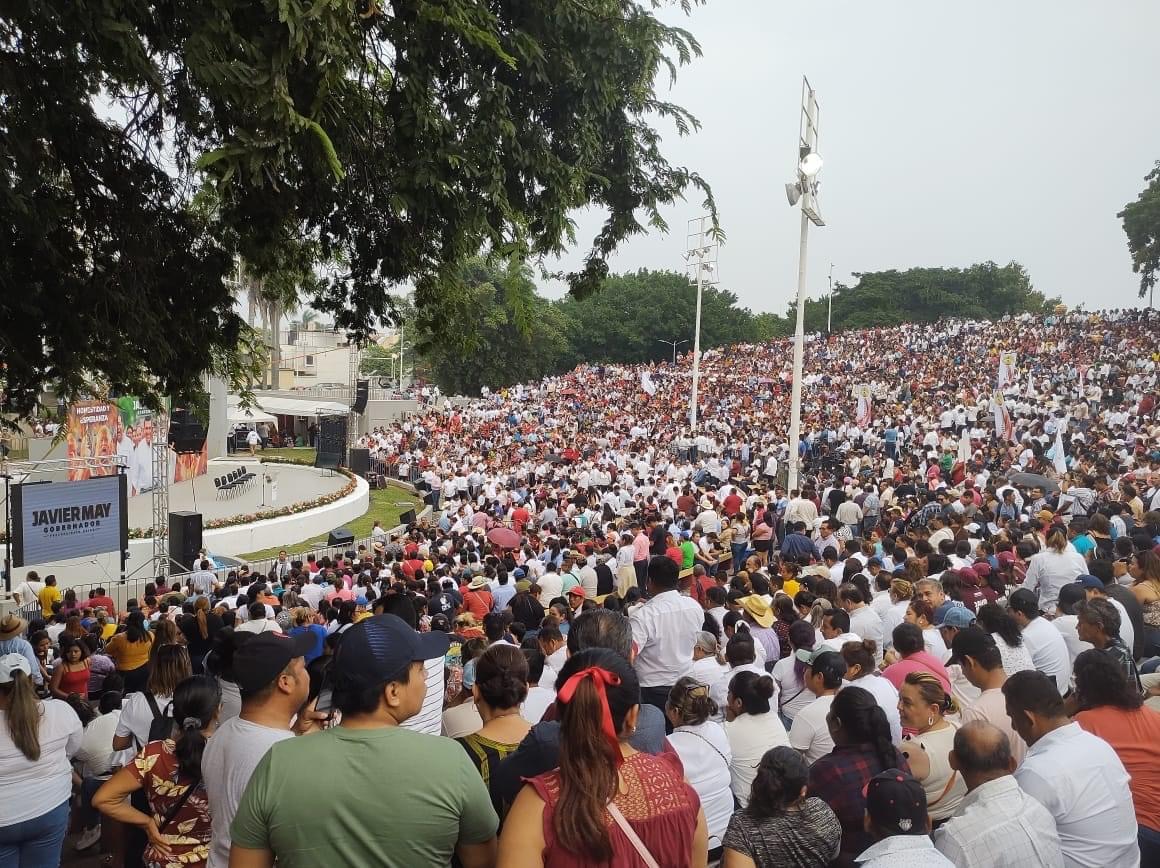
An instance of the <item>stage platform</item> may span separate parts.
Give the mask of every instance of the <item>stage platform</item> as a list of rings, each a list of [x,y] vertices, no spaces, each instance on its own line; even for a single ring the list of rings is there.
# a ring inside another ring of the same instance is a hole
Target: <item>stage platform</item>
[[[213,520],[257,512],[263,509],[283,507],[338,491],[347,485],[348,479],[341,474],[307,466],[279,463],[263,463],[248,456],[210,460],[208,473],[194,480],[171,484],[169,490],[169,512],[187,511],[200,512],[207,524]],[[128,498],[129,529],[152,527],[152,493],[147,492]],[[251,485],[230,495],[224,493],[219,499],[214,484],[214,478],[223,476],[240,467],[260,476]],[[276,500],[272,483],[266,483],[263,489],[262,469],[277,482]],[[6,504],[0,499],[0,529],[4,526]]]

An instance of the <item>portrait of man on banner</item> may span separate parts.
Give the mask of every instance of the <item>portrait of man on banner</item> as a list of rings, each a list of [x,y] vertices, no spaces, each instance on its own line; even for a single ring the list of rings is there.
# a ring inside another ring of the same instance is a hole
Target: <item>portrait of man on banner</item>
[[[997,382],[997,390],[1004,390],[1015,385],[1017,380],[1016,366],[1017,356],[1016,352],[1006,351],[1002,351],[999,356],[999,364]]]

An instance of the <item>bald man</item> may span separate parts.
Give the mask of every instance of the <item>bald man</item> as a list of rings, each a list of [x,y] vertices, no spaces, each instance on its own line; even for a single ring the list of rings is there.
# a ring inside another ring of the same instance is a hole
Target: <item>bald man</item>
[[[956,814],[934,833],[935,847],[957,866],[972,868],[1062,868],[1063,858],[1054,818],[1042,804],[1021,789],[1012,774],[1016,766],[1006,734],[990,723],[977,720],[965,724],[957,731],[949,761],[956,773],[962,775],[968,790]]]

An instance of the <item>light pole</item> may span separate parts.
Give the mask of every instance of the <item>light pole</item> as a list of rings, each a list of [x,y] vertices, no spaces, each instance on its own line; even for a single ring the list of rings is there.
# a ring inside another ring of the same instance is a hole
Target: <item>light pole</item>
[[[684,257],[687,266],[694,269],[697,290],[689,419],[691,433],[695,436],[698,422],[698,406],[701,316],[703,285],[716,283],[716,266],[718,245],[714,238],[712,218],[707,215],[689,220],[687,235],[687,248]]]
[[[800,454],[801,400],[804,348],[804,311],[806,280],[808,227],[811,222],[818,226],[824,226],[817,204],[818,174],[822,167],[822,158],[817,154],[818,120],[819,111],[815,92],[803,76],[802,100],[799,133],[799,160],[796,181],[786,185],[786,194],[791,206],[800,204],[801,215],[795,333],[793,355],[793,374],[787,470],[787,491],[798,487]]]
[[[834,264],[830,262],[829,278],[828,276],[829,288],[827,302],[827,336],[831,333],[832,300],[833,290],[833,281],[832,279]]]
[[[675,366],[677,358],[677,346],[688,343],[688,339],[680,340],[672,340],[656,339],[661,343],[672,346],[673,352],[672,362]]]

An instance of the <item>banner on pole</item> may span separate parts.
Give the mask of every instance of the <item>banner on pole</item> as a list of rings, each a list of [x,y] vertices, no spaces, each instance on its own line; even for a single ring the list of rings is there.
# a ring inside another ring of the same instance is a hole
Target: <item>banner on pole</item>
[[[873,418],[873,410],[872,405],[873,397],[871,388],[869,384],[859,384],[854,387],[855,396],[857,401],[856,408],[855,422],[861,428],[866,428],[871,425]]]
[[[999,358],[999,363],[997,385],[997,390],[1004,390],[1016,384],[1016,368],[1017,354],[1012,351],[1001,351]]]

